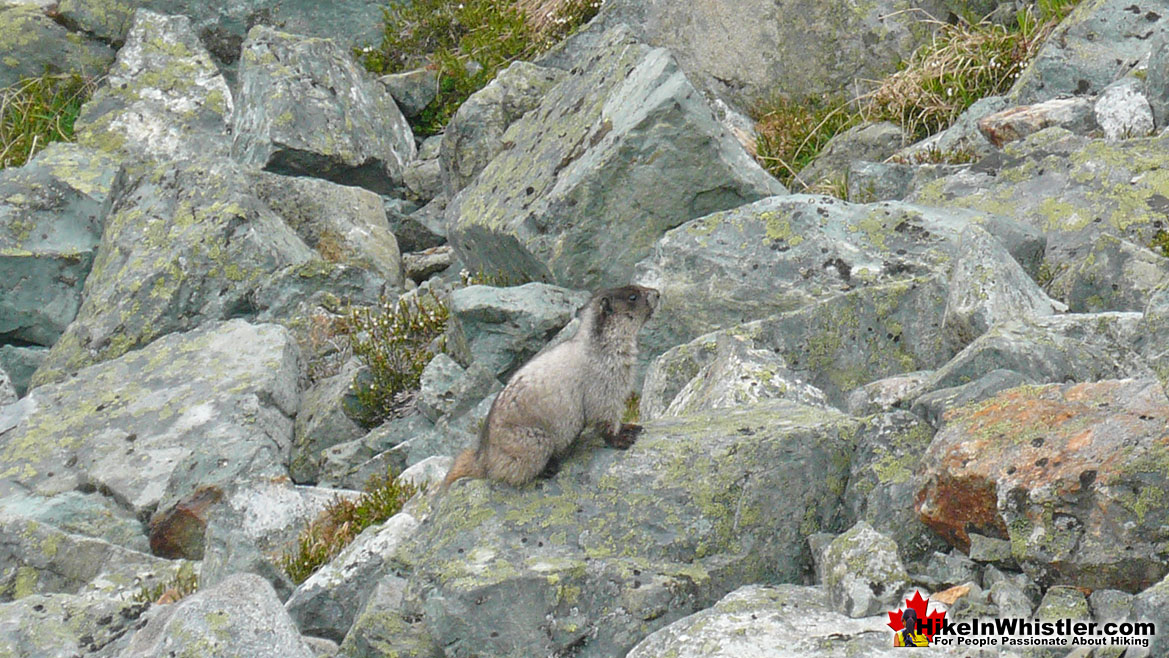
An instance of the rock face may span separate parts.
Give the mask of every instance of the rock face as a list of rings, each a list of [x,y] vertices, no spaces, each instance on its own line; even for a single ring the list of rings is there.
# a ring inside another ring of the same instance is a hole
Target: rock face
[[[240,70],[240,91],[237,109],[231,121],[234,135],[231,152],[237,160],[276,173],[313,176],[389,194],[403,190],[402,171],[416,153],[412,132],[385,87],[362,72],[347,54],[329,40],[303,38],[260,26],[251,30],[244,48]]]
[[[909,585],[908,576],[898,556],[896,543],[873,529],[869,524],[863,521],[835,539],[826,549],[821,559],[823,578],[832,608],[853,618],[869,616],[897,608],[902,590]]]
[[[100,89],[84,107],[76,123],[78,143],[139,161],[155,159],[164,161],[198,155],[227,154],[230,141],[226,133],[233,106],[232,95],[223,77],[184,16],[165,16],[144,9],[134,13],[132,26],[113,66]]]
[[[0,88],[16,84],[22,78],[39,76],[47,72],[84,72],[93,76],[105,70],[113,60],[113,53],[109,46],[95,39],[79,34],[72,34],[55,22],[39,7],[30,3],[6,3],[0,10],[0,50],[6,54],[0,63]]]
[[[293,421],[298,405],[299,350],[286,330],[276,325],[254,325],[238,320],[160,339],[145,348],[85,370],[83,376],[58,384],[41,386],[5,412],[12,414],[0,437],[0,492],[7,495],[19,490],[51,495],[83,488],[97,488],[140,516],[164,511],[201,487],[214,487],[228,493],[243,476],[281,474],[286,467]]]
[[[44,152],[29,165],[0,171],[0,269],[0,339],[50,347],[77,315],[83,285],[91,267],[102,232],[107,192],[118,170],[116,161],[82,147],[58,145]],[[85,180],[77,174],[71,175],[61,170],[73,167],[86,172]]]
[[[628,452],[590,448],[567,461],[557,478],[518,490],[477,480],[454,484],[396,558],[410,569],[401,613],[382,612],[383,619],[418,615],[427,634],[445,640],[447,655],[496,654],[547,655],[572,645],[580,656],[611,656],[625,652],[650,631],[711,603],[739,585],[765,577],[791,579],[810,567],[802,537],[820,530],[839,529],[838,509],[854,422],[834,412],[783,402],[653,424]],[[777,498],[774,490],[782,481],[785,495]],[[755,469],[763,462],[769,465],[765,475]],[[665,526],[652,519],[677,518]],[[615,596],[625,603],[611,607]]]
[[[1026,387],[1006,391],[989,400],[956,410],[925,454],[917,502],[922,520],[957,547],[968,547],[970,532],[1011,539],[1012,555],[1033,578],[1045,582],[1137,592],[1161,579],[1167,571],[1160,549],[1164,542],[1164,510],[1154,502],[1164,496],[1165,481],[1149,479],[1150,469],[1165,459],[1164,430],[1169,408],[1159,383],[1146,380],[1119,380],[1085,384]]]
[[[210,589],[199,592],[175,604],[159,608],[122,654],[123,658],[151,658],[173,652],[177,655],[198,655],[210,658],[232,658],[240,656],[253,656],[257,658],[313,658],[314,654],[306,645],[269,584],[257,575],[239,574]]]
[[[523,280],[542,280],[570,287],[591,289],[628,283],[633,265],[648,253],[662,233],[686,220],[786,190],[754,163],[737,141],[718,124],[712,112],[667,51],[637,44],[623,28],[607,32],[591,62],[548,90],[539,106],[511,125],[502,139],[512,146],[498,155],[447,207],[448,235],[461,261],[472,271],[497,272]]]

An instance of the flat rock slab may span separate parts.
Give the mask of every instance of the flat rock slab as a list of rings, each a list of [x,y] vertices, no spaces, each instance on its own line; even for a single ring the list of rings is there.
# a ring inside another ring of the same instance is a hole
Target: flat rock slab
[[[843,491],[855,421],[837,412],[782,401],[706,415],[653,423],[629,451],[583,447],[555,478],[517,489],[480,480],[458,482],[437,500],[429,518],[395,556],[410,571],[402,615],[417,615],[432,638],[441,638],[449,655],[551,655],[571,646],[578,656],[620,656],[651,631],[707,605],[734,588],[763,579],[794,579],[811,567],[804,538],[822,530],[839,530],[840,495]]]
[[[1159,383],[1149,380],[1115,380],[1096,383],[1028,386],[1007,390],[990,399],[950,412],[947,425],[936,435],[924,459],[916,505],[922,520],[954,545],[966,550],[970,532],[1011,540],[1011,554],[1035,581],[1098,589],[1107,588],[1137,592],[1160,580],[1169,570],[1165,557],[1167,518],[1163,502],[1169,494],[1163,474],[1169,451],[1169,406]]]
[[[404,168],[417,154],[412,132],[387,89],[359,68],[350,55],[330,40],[302,37],[259,25],[251,30],[245,43],[240,70],[240,93],[232,125],[234,137],[231,152],[238,161],[276,173],[313,176],[386,194],[404,191],[402,176]]]
[[[167,336],[145,348],[86,369],[79,376],[59,384],[41,386],[0,415],[0,493],[26,488],[44,496],[86,487],[102,490],[141,517],[170,504],[202,487],[217,487],[227,492],[246,476],[285,474],[298,402],[299,351],[289,332],[278,325],[252,325],[236,319],[187,333]]]
[[[202,45],[185,16],[168,16],[145,10],[134,12],[133,24],[103,85],[83,107],[76,123],[76,138],[79,143],[136,160],[167,160],[198,155],[226,154],[230,145],[227,120],[233,109],[232,95],[225,80],[209,54]]]
[[[668,51],[638,44],[623,27],[608,31],[587,65],[576,69],[547,92],[539,106],[511,124],[502,138],[507,147],[446,208],[449,237],[461,261],[472,271],[497,272],[523,280],[543,281],[585,290],[628,283],[633,264],[644,258],[663,232],[690,219],[786,191],[781,184],[761,169],[717,120],[701,94],[690,84]]]

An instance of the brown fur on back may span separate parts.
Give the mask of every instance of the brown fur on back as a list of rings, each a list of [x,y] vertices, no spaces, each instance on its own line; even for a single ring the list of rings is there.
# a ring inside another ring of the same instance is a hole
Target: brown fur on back
[[[636,285],[604,290],[594,295],[582,311],[580,327],[572,338],[540,354],[519,369],[496,398],[480,431],[478,447],[459,453],[444,481],[444,486],[462,477],[484,477],[520,486],[536,478],[552,460],[565,455],[586,427],[597,423],[609,442],[622,433],[620,417],[633,383],[637,352],[636,333],[651,315],[658,299],[658,291]]]

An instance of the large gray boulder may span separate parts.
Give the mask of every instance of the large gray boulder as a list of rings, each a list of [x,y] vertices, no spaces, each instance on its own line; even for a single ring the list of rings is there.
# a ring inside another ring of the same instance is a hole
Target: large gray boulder
[[[317,382],[305,391],[296,421],[293,447],[290,462],[290,474],[296,482],[315,482],[319,477],[323,451],[335,445],[363,437],[367,431],[353,418],[360,415],[353,388],[358,366],[355,360],[351,360],[335,375]]]
[[[653,355],[709,331],[798,309],[849,291],[932,276],[947,286],[960,260],[977,258],[969,266],[987,270],[976,288],[987,296],[960,296],[952,300],[952,315],[999,314],[1000,299],[1025,298],[1038,310],[1044,296],[1026,276],[1016,261],[1035,265],[1044,246],[1042,234],[993,213],[955,212],[894,202],[860,205],[820,196],[791,195],[764,199],[755,203],[693,220],[667,233],[636,268],[633,282],[661,290],[661,306],[644,332],[643,349]],[[981,227],[999,239],[984,238],[980,255],[967,253],[963,234]]]
[[[909,585],[908,576],[899,556],[896,542],[873,529],[867,522],[862,521],[834,539],[825,550],[818,564],[833,609],[853,618],[869,616],[897,608],[901,591]]]
[[[130,511],[118,505],[117,501],[98,492],[69,491],[52,496],[18,493],[0,498],[0,510],[40,523],[50,525],[69,533],[91,537],[137,551],[145,553],[150,551],[144,524]]]
[[[745,656],[766,656],[770,658],[835,658],[841,656],[864,656],[868,658],[895,658],[905,655],[905,650],[892,648],[892,632],[888,626],[889,618],[887,614],[859,619],[853,619],[832,609],[823,588],[786,584],[774,586],[750,585],[730,593],[713,606],[677,621],[649,635],[628,654],[629,658],[657,658],[661,656],[674,656],[678,658],[739,658]],[[938,657],[967,655],[951,649],[930,647],[910,650],[916,656]]]
[[[9,601],[35,594],[60,593],[76,594],[99,593],[103,596],[131,598],[141,589],[153,587],[173,579],[180,569],[191,569],[189,562],[167,560],[97,539],[65,532],[55,527],[5,512],[0,512],[0,527],[2,531],[0,543],[0,601]]]
[[[108,191],[118,171],[117,163],[107,156],[75,145],[54,145],[27,165],[0,171],[0,258],[0,340],[47,346],[51,346],[75,317],[81,302],[82,289],[94,259],[102,232]]]
[[[539,106],[544,96],[551,87],[563,80],[566,74],[560,70],[520,61],[513,64],[499,73],[487,86],[473,94],[461,105],[444,130],[440,148],[440,161],[443,190],[450,198],[470,183],[504,147],[503,136],[509,126],[529,111]]]
[[[298,314],[296,304],[322,290],[360,300],[376,297],[383,281],[370,271],[323,260],[271,209],[256,196],[246,173],[228,159],[182,161],[159,166],[129,180],[112,193],[115,199],[78,314],[34,376],[34,385],[57,380],[81,367],[126,353],[170,332],[188,330],[206,322],[241,317],[268,319]]]
[[[1084,234],[1082,244],[1071,247],[1065,267],[1058,269],[1046,287],[1050,294],[1068,305],[1068,310],[1077,313],[1093,313],[1109,311],[1143,311],[1154,290],[1169,283],[1169,258],[1150,249],[1107,233],[1093,234]]]
[[[1108,85],[1147,59],[1152,45],[1169,30],[1169,5],[1162,0],[1138,4],[1123,0],[1095,0],[1082,3],[1062,22],[1045,42],[1032,62],[1023,72],[1008,95],[1015,104],[1027,104],[1073,94],[1082,95],[1099,93]]]
[[[227,494],[248,477],[285,475],[294,417],[298,407],[299,350],[288,331],[277,325],[252,325],[236,319],[183,334],[173,334],[119,358],[92,366],[66,382],[38,387],[19,402],[4,409],[0,427],[0,495],[26,490],[49,496],[81,488],[96,488],[139,516],[165,511],[196,491],[219,490]]]
[[[24,597],[12,602],[0,603],[0,656],[114,656],[127,644],[135,629],[143,612],[149,607],[148,603],[105,597],[65,594],[37,594]]]
[[[177,655],[196,655],[206,658],[236,658],[242,656],[257,658],[314,658],[314,654],[303,641],[296,627],[281,605],[271,585],[255,574],[239,574],[209,589],[200,591],[174,604],[157,608],[147,623],[135,636],[121,656],[125,658],[153,658],[170,653]]]
[[[785,191],[781,184],[761,169],[715,118],[713,112],[678,67],[670,52],[637,43],[624,28],[608,31],[588,66],[572,72],[547,92],[539,106],[510,126],[502,138],[512,146],[499,154],[447,207],[448,236],[461,261],[470,271],[497,272],[520,280],[542,280],[574,288],[595,288],[628,283],[634,263],[646,256],[661,234],[687,220]]]
[[[1073,252],[1103,233],[1141,245],[1150,245],[1163,224],[1168,205],[1161,180],[1163,159],[1169,134],[1117,142],[1078,136],[1060,128],[1049,128],[1006,145],[999,155],[987,158],[964,171],[930,182],[917,189],[907,200],[928,206],[972,209],[1004,215],[1047,233],[1046,271],[1055,274],[1078,265],[1079,257]]]
[[[233,63],[240,57],[241,47],[247,32],[255,24],[271,25],[293,33],[334,39],[343,50],[379,43],[382,35],[384,0],[354,0],[341,3],[322,3],[309,0],[58,0],[56,14],[63,23],[106,42],[119,43],[126,39],[134,10],[140,7],[163,13],[187,16],[206,47],[223,63]]]
[[[530,283],[517,287],[497,288],[489,286],[474,285],[452,291],[448,304],[450,312],[448,348],[464,364],[477,363],[503,381],[538,352],[564,327],[572,320],[578,309],[588,301],[588,292],[570,290],[540,283]]]
[[[230,145],[227,122],[233,107],[232,95],[223,77],[184,16],[167,16],[144,10],[135,12],[132,26],[113,66],[100,88],[83,108],[76,122],[76,138],[79,143],[135,160],[170,160],[199,155],[226,154]]]
[[[230,152],[238,161],[276,173],[313,176],[348,185],[361,186],[384,195],[403,191],[402,171],[416,153],[412,132],[386,88],[359,68],[350,55],[331,41],[293,35],[262,26],[253,27],[244,46],[240,75],[240,93],[232,120],[233,140]]]
[[[448,655],[550,655],[572,647],[578,657],[621,655],[652,630],[711,604],[728,591],[764,579],[794,580],[811,569],[804,539],[814,532],[839,530],[839,497],[844,487],[854,421],[836,412],[780,401],[651,424],[628,452],[588,447],[566,461],[557,477],[519,489],[477,480],[457,482],[433,503],[429,519],[394,557],[408,581],[402,607],[382,614],[418,620],[429,636],[443,642]],[[385,640],[411,636],[405,629]]]
[[[83,33],[71,32],[50,18],[43,9],[33,4],[16,2],[0,5],[0,50],[6,54],[0,61],[0,87],[7,87],[15,84],[22,78],[42,76],[45,72],[68,73],[74,72],[96,77],[104,73],[114,59],[113,51],[108,45]]]
[[[840,93],[868,80],[877,80],[892,72],[921,44],[929,41],[931,20],[944,22],[951,13],[960,16],[984,16],[999,3],[985,0],[887,0],[858,4],[828,4],[798,0],[743,0],[733,3],[686,3],[669,0],[607,0],[593,25],[575,38],[575,43],[596,40],[596,32],[621,22],[629,25],[640,39],[654,46],[669,48],[676,53],[684,71],[699,85],[746,109],[780,91],[794,98]],[[577,58],[555,53],[549,58],[587,66],[588,57],[571,41],[568,49]]]

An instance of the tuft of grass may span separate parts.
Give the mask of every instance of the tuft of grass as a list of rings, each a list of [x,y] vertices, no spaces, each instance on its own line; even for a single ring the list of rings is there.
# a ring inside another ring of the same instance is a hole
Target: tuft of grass
[[[193,568],[185,565],[170,579],[150,587],[144,586],[133,595],[131,600],[138,603],[174,603],[198,591],[198,577]]]
[[[278,558],[277,564],[295,584],[300,585],[322,566],[334,558],[359,535],[370,526],[381,523],[397,513],[417,490],[411,483],[397,483],[392,473],[372,477],[366,485],[362,494],[355,500],[338,496],[299,534],[295,547]]]
[[[969,164],[977,161],[977,155],[971,148],[959,148],[947,150],[942,150],[935,147],[913,152],[908,156],[894,156],[888,161],[900,164],[912,164],[916,165],[931,164]]]
[[[382,43],[378,46],[355,49],[354,54],[367,70],[379,74],[392,73],[423,66],[433,69],[438,75],[438,97],[411,123],[417,135],[428,136],[440,132],[466,98],[483,87],[512,62],[533,57],[566,36],[597,13],[603,0],[524,0],[517,4],[514,0],[394,0],[383,10],[384,24]]]
[[[914,142],[947,129],[961,113],[981,97],[1005,93],[1035,56],[1043,42],[1081,0],[1040,0],[1036,5],[1017,12],[1015,25],[1005,26],[988,21],[939,24],[930,42],[923,45],[903,64],[901,70],[877,82],[873,91],[854,99],[816,97],[800,99],[778,98],[758,106],[752,113],[756,121],[758,162],[785,184],[797,181],[811,185],[817,181],[799,181],[798,172],[814,159],[834,136],[864,121],[891,121],[899,125]],[[946,162],[963,162],[964,153],[938,154]]]
[[[401,298],[394,300],[383,298],[377,307],[351,307],[338,325],[338,332],[347,337],[353,354],[369,367],[369,376],[354,383],[355,395],[365,416],[362,421],[371,426],[391,416],[396,408],[398,394],[418,388],[422,372],[433,356],[444,348],[443,334],[447,326],[449,311],[445,302],[432,292],[426,300],[419,294],[410,300]]]
[[[0,168],[21,166],[51,142],[72,141],[74,137],[74,125],[82,106],[92,94],[96,86],[95,80],[78,74],[47,74],[37,77],[25,78],[11,86],[0,90]]]
[[[1151,240],[1150,247],[1154,252],[1169,259],[1169,232],[1163,229],[1158,229]]]
[[[798,173],[814,159],[834,136],[860,123],[862,119],[844,100],[834,97],[821,96],[799,100],[778,97],[754,110],[758,137],[756,145],[757,159],[761,165],[786,185],[798,182],[809,184],[815,181],[799,181]]]
[[[640,420],[640,396],[637,392],[632,392],[625,401],[625,405],[621,420],[622,423],[638,423]]]

